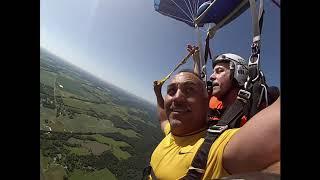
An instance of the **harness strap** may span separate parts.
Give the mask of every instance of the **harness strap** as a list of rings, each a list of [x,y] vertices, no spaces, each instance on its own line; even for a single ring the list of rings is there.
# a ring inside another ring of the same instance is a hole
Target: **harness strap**
[[[150,175],[152,178],[152,180],[156,180],[157,179],[155,175],[151,166],[152,165],[148,165],[148,166],[144,168],[142,178],[142,180],[148,180],[149,178]]]
[[[206,137],[204,141],[201,145],[196,154],[196,155],[193,160],[191,166],[188,171],[186,176],[182,179],[186,180],[190,180],[201,179],[202,176],[205,171],[205,168],[209,151],[212,144],[219,136],[218,134],[214,133],[208,133],[208,131]]]
[[[259,21],[259,25],[260,35],[262,33],[263,19],[265,11],[264,12],[264,7],[263,0],[260,0],[259,15],[258,19]]]
[[[237,100],[228,108],[222,117],[221,120],[219,120],[217,124],[210,127],[207,131],[206,137],[205,137],[204,141],[199,148],[185,177],[182,179],[187,180],[201,179],[205,170],[207,162],[209,152],[212,145],[219,136],[226,130],[230,128],[233,128],[237,123],[236,119],[237,120],[239,120],[247,110],[247,103],[250,97],[250,94],[248,97],[248,94],[239,92]]]
[[[279,8],[280,8],[280,0],[279,1],[275,0],[272,0],[273,3]]]
[[[212,59],[212,58],[209,45],[210,39],[210,37],[208,36],[206,37],[205,48],[205,52],[204,57],[205,63],[207,63],[208,57],[209,54],[209,58]]]

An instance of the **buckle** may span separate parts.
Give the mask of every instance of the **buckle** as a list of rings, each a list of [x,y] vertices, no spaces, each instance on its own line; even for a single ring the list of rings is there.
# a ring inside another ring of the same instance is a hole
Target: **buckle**
[[[196,168],[191,166],[190,168],[189,166],[189,170],[194,170],[199,173],[204,174],[205,172],[205,170],[204,169]]]
[[[259,53],[257,54],[252,54],[249,59],[248,67],[249,71],[249,77],[250,77],[252,82],[255,82],[260,76],[260,55]],[[256,76],[254,77],[251,76]]]
[[[238,93],[238,96],[243,99],[248,100],[250,99],[251,95],[251,93],[245,90],[241,89],[240,89]]]
[[[210,129],[206,130],[211,133],[217,133],[221,134],[223,132],[227,129],[228,129],[228,125],[223,125],[225,126],[219,125],[215,125],[208,128]]]

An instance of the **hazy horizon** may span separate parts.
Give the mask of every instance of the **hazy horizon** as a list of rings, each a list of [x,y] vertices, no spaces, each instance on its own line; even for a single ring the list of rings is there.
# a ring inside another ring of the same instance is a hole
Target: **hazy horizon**
[[[152,105],[156,106],[156,102],[149,101],[126,90],[107,81],[107,80],[97,77],[94,73],[90,72],[75,64],[74,64],[71,62],[61,57],[60,57],[56,54],[55,54],[49,50],[41,46],[40,45],[40,49],[43,50],[47,51],[46,53],[48,52],[53,55],[61,59],[58,60],[62,60],[78,68],[79,68],[89,74],[93,76],[99,80],[104,82],[108,84],[108,85],[110,84],[116,87],[117,88],[121,89],[121,90],[126,92],[128,94],[134,97],[147,102],[148,103],[152,104]]]

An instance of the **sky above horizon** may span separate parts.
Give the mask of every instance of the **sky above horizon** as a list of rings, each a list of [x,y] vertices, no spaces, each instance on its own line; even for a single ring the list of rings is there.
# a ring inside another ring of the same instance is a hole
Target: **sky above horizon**
[[[168,74],[187,53],[185,44],[196,44],[197,37],[194,29],[184,23],[162,15],[154,10],[154,0],[121,1],[115,0],[40,0],[40,46],[46,49],[67,61],[78,66],[102,79],[142,98],[154,104],[157,102],[153,92],[153,81],[161,79]],[[270,1],[264,1],[265,11],[262,36],[261,63],[268,85],[280,87],[280,9]],[[252,26],[250,10],[247,10],[236,19],[217,32],[214,38],[210,43],[211,49],[214,55],[227,52],[238,54],[248,60],[252,38]],[[191,59],[181,68],[192,68]],[[213,70],[208,63],[208,76]]]

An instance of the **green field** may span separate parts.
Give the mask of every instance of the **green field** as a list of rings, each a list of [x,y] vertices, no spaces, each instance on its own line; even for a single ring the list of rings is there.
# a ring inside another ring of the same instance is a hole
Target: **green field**
[[[68,138],[68,142],[74,144],[80,144],[84,141],[83,140],[74,138],[73,137],[69,139]]]
[[[66,176],[67,178],[67,175],[63,167],[59,165],[53,165],[46,171],[44,171],[45,180],[63,180],[63,177]]]
[[[46,157],[45,158],[42,154],[42,152],[40,149],[40,164],[43,169],[48,169],[49,168],[50,160],[51,162],[50,158]]]
[[[107,104],[99,104],[91,102],[88,102],[76,99],[70,98],[63,98],[63,100],[64,104],[71,107],[75,107],[84,111],[94,110],[95,112],[109,116],[113,115],[118,116],[124,120],[127,120],[128,117],[127,108],[123,107],[119,107],[111,103],[111,102]]]
[[[67,76],[59,76],[57,79],[57,83],[63,86],[63,90],[69,92],[70,92],[79,96],[83,97],[87,97],[87,94],[82,90],[82,86],[81,82],[79,82],[75,81]]]
[[[64,124],[62,120],[59,120],[57,117],[56,121],[52,121],[54,122],[49,126],[52,128],[52,131],[63,132],[67,131]]]
[[[88,149],[87,148],[79,147],[68,147],[66,148],[70,150],[70,153],[73,153],[80,156],[83,155],[89,155],[90,153]]]
[[[84,99],[95,101],[99,101],[100,99],[95,96],[86,89],[91,88],[82,81],[78,81],[71,78],[67,76],[59,76],[57,79],[57,83],[63,86],[63,88],[59,90],[61,90],[69,92],[81,97],[86,98]]]
[[[95,109],[96,106],[98,106],[98,104],[84,101],[76,99],[70,98],[63,98],[63,103],[68,106],[74,107],[87,111],[93,109]]]
[[[94,134],[96,135],[82,135],[83,138],[87,138],[90,137],[95,139],[96,141],[78,139],[74,138],[70,138],[67,142],[74,144],[79,144],[82,146],[80,147],[67,147],[71,152],[77,155],[87,155],[91,153],[91,152],[95,155],[99,155],[104,152],[108,150],[112,150],[111,151],[119,160],[122,159],[126,159],[132,156],[127,152],[120,149],[120,147],[130,147],[130,145],[125,142],[120,141],[116,141],[111,138],[105,137],[99,134]]]
[[[129,137],[139,138],[137,135],[139,134],[134,131],[130,129],[128,129],[124,130],[126,129],[116,128],[118,130],[116,131],[123,135]]]
[[[63,99],[66,98],[70,98],[71,96],[81,99],[82,97],[81,96],[77,96],[77,95],[63,90],[63,89],[60,88],[59,92],[60,94],[63,98]]]
[[[119,159],[126,159],[130,157],[132,156],[128,153],[129,152],[123,151],[119,148],[121,147],[130,147],[130,145],[125,142],[120,141],[116,141],[111,138],[105,137],[101,135],[97,134],[95,135],[91,135],[91,137],[94,137],[98,142],[109,145],[111,146],[111,150],[114,155]]]
[[[91,172],[86,172],[79,170],[75,170],[70,177],[70,180],[117,180],[117,178],[107,169],[102,169],[102,170]]]
[[[68,147],[71,151],[71,153],[74,153],[78,155],[86,155],[92,153],[95,155],[99,155],[105,151],[106,151],[112,148],[111,147],[105,144],[94,141],[88,140],[83,140],[72,138],[71,138],[67,141],[74,144],[79,144],[82,146],[80,147]]]
[[[111,147],[107,145],[99,143],[95,141],[89,141],[87,140],[83,142],[82,145],[82,146],[86,148],[95,155],[99,155],[104,152],[110,149]]]
[[[41,171],[46,180],[83,180],[88,179],[92,180],[103,179],[141,179],[141,172],[156,145],[160,141],[162,134],[155,118],[156,106],[153,111],[150,104],[110,84],[100,80],[88,73],[62,60],[46,51],[41,50],[40,56],[40,157]]]
[[[106,137],[99,134],[94,134],[96,135],[90,135],[90,136],[95,138],[97,141],[98,142],[105,144],[111,145],[117,147],[124,147],[131,146],[125,142],[121,141],[116,141],[111,138]]]
[[[54,87],[55,78],[57,77],[57,74],[56,74],[52,72],[47,71],[40,69],[40,82],[44,84],[49,86]]]
[[[85,114],[77,114],[71,119],[67,117],[60,117],[63,118],[65,127],[68,131],[77,132],[90,132],[99,133],[110,132],[114,132],[117,130],[115,129],[114,128],[112,122],[108,120],[102,119],[104,120],[99,120],[95,117],[90,116]]]

